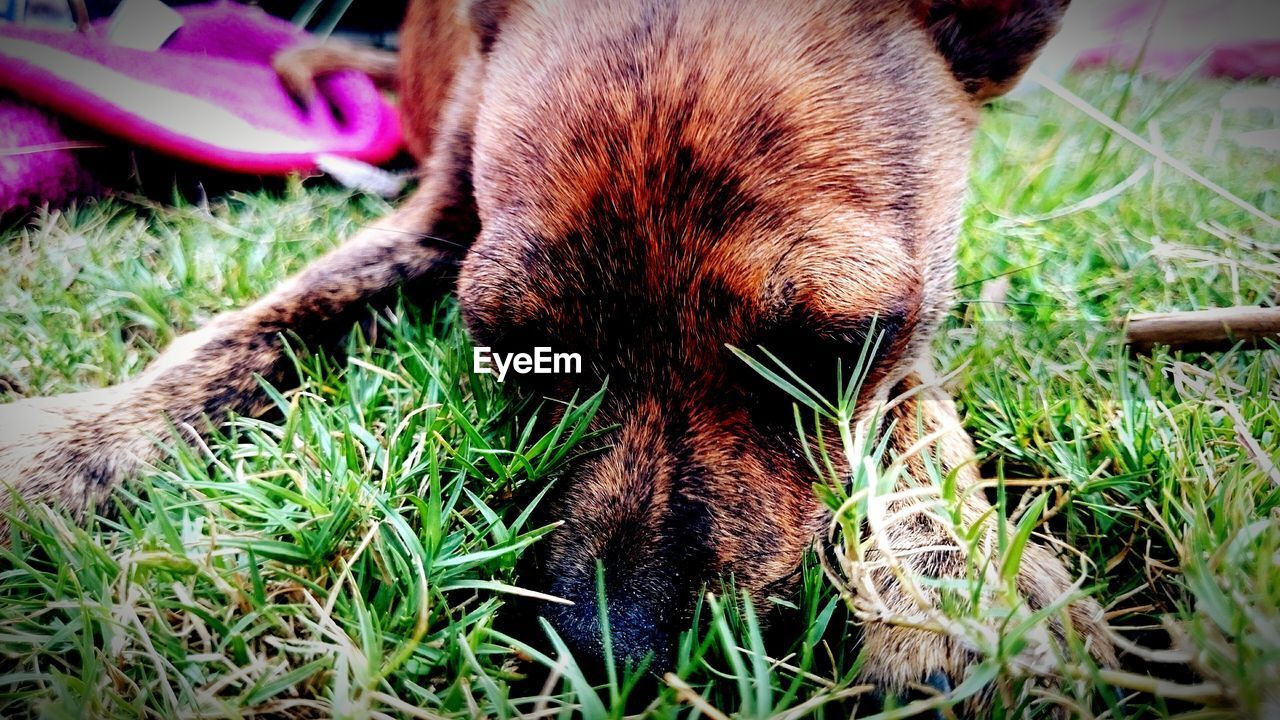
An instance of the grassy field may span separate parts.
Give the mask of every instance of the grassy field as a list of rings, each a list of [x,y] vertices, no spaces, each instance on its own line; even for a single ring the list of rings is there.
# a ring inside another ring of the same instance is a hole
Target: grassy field
[[[297,717],[622,716],[633,677],[591,689],[563,658],[537,658],[492,627],[509,593],[518,592],[515,559],[549,529],[530,525],[528,507],[565,461],[597,442],[580,432],[593,407],[587,400],[550,435],[536,438],[525,428],[537,406],[518,404],[469,372],[470,350],[453,305],[382,313],[373,338],[355,337],[342,361],[303,355],[304,387],[277,396],[279,418],[236,420],[201,447],[181,449],[117,494],[116,508],[82,529],[55,512],[35,512],[0,550],[0,717]],[[995,686],[998,716],[1048,715],[1052,708],[1116,718],[1277,716],[1280,697],[1280,351],[1130,358],[1119,341],[1128,312],[1280,303],[1280,233],[1044,91],[990,111],[981,129],[960,263],[961,299],[935,346],[1015,532],[998,549],[1000,568],[1017,567],[1019,539],[1033,531],[1059,538],[1127,649],[1120,670],[1098,670],[1074,649],[1023,663],[1047,618],[1016,611],[1016,596],[981,611],[962,601],[945,605],[947,628],[971,641],[987,657],[955,696]],[[90,204],[5,229],[0,244],[0,385],[8,397],[65,392],[120,381],[139,372],[173,336],[256,296],[386,208],[380,200],[295,183],[281,193],[234,195],[203,206],[158,206],[128,196]],[[743,611],[728,588],[712,588],[681,645],[679,670],[654,698],[630,699],[653,717],[844,717],[881,711],[858,680],[859,655],[849,610],[830,574],[814,561],[799,596]],[[1239,133],[1275,126],[1278,111],[1222,109],[1227,84],[1154,82],[1094,73],[1067,83],[1100,109],[1272,216],[1280,215],[1277,156],[1239,143]],[[868,465],[854,478],[815,482],[840,511],[849,548],[880,471]],[[539,660],[555,665],[557,681],[531,696],[510,682]],[[775,611],[798,628],[789,638],[766,644],[757,617]],[[995,645],[970,631],[1001,611],[1004,629]],[[1036,674],[1066,678],[1062,684],[1036,682]]]

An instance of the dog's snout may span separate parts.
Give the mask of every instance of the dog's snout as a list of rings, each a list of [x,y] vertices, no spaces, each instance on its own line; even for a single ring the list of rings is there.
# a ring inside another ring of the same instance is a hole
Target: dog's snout
[[[545,602],[521,612],[521,625],[534,631],[523,636],[537,642],[544,633],[527,622],[539,617],[551,627],[584,670],[598,681],[611,658],[618,670],[643,665],[650,679],[675,668],[681,634],[693,628],[694,610],[704,589],[719,591],[718,581],[725,580],[757,602],[765,600],[765,592],[787,594],[820,517],[809,483],[793,474],[794,463],[748,425],[745,413],[720,409],[704,396],[688,397],[679,402],[654,395],[639,398],[611,395],[595,420],[609,428],[609,447],[571,466],[541,512],[562,524],[524,557],[520,578],[528,587],[572,602],[568,605]]]
[[[644,666],[651,672],[666,672],[673,662],[675,640],[687,623],[698,588],[709,579],[710,550],[704,509],[683,499],[667,497],[632,506],[630,512],[614,507],[569,518],[564,528],[569,531],[548,565],[547,588],[552,595],[571,601],[572,605],[548,604],[542,613],[588,672],[600,672],[610,655],[618,668]]]
[[[586,577],[552,583],[553,592],[562,597],[575,599],[573,605],[548,604],[542,613],[573,654],[583,671],[595,679],[602,679],[607,658],[610,654],[617,668],[644,668],[651,672],[666,672],[674,661],[674,640],[679,634],[678,618],[683,617],[677,605],[684,599],[654,581],[605,580],[602,604],[597,587],[597,577]],[[605,615],[600,612],[603,604]]]
[[[644,666],[652,673],[671,669],[676,641],[688,624],[699,588],[715,574],[717,540],[714,532],[713,507],[705,493],[706,470],[686,448],[687,435],[680,414],[647,402],[631,406],[632,420],[611,436],[612,448],[572,468],[559,493],[549,498],[548,513],[563,524],[545,542],[534,546],[525,575],[542,591],[568,601],[570,605],[543,603],[537,612],[561,638],[584,670],[599,672],[610,657],[618,668]]]

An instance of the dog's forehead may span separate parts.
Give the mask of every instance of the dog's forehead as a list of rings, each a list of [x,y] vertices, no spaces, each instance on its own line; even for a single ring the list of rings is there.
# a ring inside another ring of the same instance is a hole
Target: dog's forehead
[[[738,321],[777,311],[780,303],[804,303],[829,316],[879,313],[922,285],[920,258],[947,244],[935,241],[951,232],[967,163],[968,106],[924,37],[904,14],[878,12],[871,3],[862,22],[839,16],[856,34],[847,45],[779,48],[769,38],[738,36],[724,18],[680,17],[606,18],[571,24],[579,34],[561,37],[555,18],[524,20],[538,26],[514,29],[494,48],[476,129],[474,180],[484,230],[464,271],[464,298],[502,303],[509,314],[533,317],[553,302],[588,310],[606,300],[621,308],[650,302],[669,312],[672,302],[697,305],[706,315],[717,303],[734,305]],[[837,19],[791,11],[778,22],[828,22]],[[804,39],[803,28],[778,35]]]

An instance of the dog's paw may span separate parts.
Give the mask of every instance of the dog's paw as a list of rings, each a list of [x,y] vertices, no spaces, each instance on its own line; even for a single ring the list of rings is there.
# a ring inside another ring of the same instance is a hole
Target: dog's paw
[[[9,511],[19,504],[48,504],[80,516],[91,506],[102,499],[119,479],[139,467],[152,444],[135,405],[133,388],[125,385],[100,390],[57,396],[26,399],[0,406],[0,510]]]
[[[306,108],[314,101],[317,93],[315,82],[319,71],[313,57],[319,47],[308,45],[301,45],[283,50],[272,57],[272,66],[286,91],[301,107]]]
[[[920,618],[919,597],[894,580],[881,576],[880,600],[891,612],[863,626],[864,677],[876,686],[882,697],[891,697],[903,702],[941,696],[958,701],[956,709],[966,715],[983,716],[993,698],[990,685],[959,699],[952,694],[973,677],[972,670],[985,659],[980,646],[992,647],[994,639],[1018,626],[1018,619],[1006,624],[1001,621],[1008,610],[993,612],[987,620],[965,619],[943,624],[941,628],[923,629],[893,622],[892,615]],[[1010,662],[1015,672],[1034,679],[1037,685],[1052,684],[1061,678],[1057,658],[1062,657],[1068,637],[1076,638],[1100,666],[1115,666],[1115,650],[1106,632],[1103,610],[1093,599],[1080,595],[1063,563],[1045,547],[1030,542],[1025,548],[1016,583],[1017,593],[1024,603],[1018,613],[1024,619],[1069,597],[1078,598],[1063,610],[1033,624],[1032,629],[1023,636],[1022,650]],[[926,589],[922,594],[936,601],[936,595]]]

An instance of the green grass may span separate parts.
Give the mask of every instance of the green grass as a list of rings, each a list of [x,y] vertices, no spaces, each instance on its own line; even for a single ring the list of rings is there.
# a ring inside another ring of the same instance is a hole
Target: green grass
[[[513,569],[519,553],[550,529],[531,525],[528,513],[566,460],[595,446],[583,429],[598,398],[580,398],[552,434],[533,436],[529,422],[538,407],[519,404],[469,372],[469,347],[451,302],[437,309],[385,311],[370,338],[355,336],[343,361],[303,354],[304,387],[278,395],[276,418],[235,420],[200,448],[182,448],[117,494],[116,511],[81,528],[54,512],[37,512],[0,552],[0,717],[439,717],[536,713],[620,717],[634,676],[620,670],[610,687],[590,688],[569,662],[541,697],[519,697],[510,679],[527,670],[532,651],[493,629],[506,597],[521,590]],[[1015,613],[1017,598],[997,588],[1010,620],[974,678],[994,682],[1003,717],[1046,712],[1050,704],[1132,718],[1262,716],[1280,705],[1280,351],[1133,358],[1123,351],[1120,321],[1130,312],[1280,302],[1280,237],[1276,230],[1126,143],[1054,96],[1042,93],[989,112],[981,128],[960,262],[961,299],[935,346],[991,478],[1005,478],[1005,510],[1017,523],[998,550],[999,567],[1017,567],[1019,541],[1036,529],[1071,545],[1117,632],[1135,644],[1122,672],[1101,675],[1074,649],[1045,662],[1072,680],[1048,695],[1015,669],[1045,618]],[[176,334],[258,295],[382,211],[383,201],[293,183],[281,193],[232,196],[207,208],[156,206],[125,197],[85,205],[4,231],[0,246],[0,380],[11,396],[59,393],[116,382],[136,374]],[[679,670],[656,697],[631,698],[655,717],[845,717],[868,690],[859,683],[856,632],[834,582],[842,573],[814,561],[798,597],[773,600],[799,619],[794,637],[766,645],[757,617],[770,608],[742,608],[730,587],[713,587],[681,645]],[[1272,114],[1220,110],[1227,84],[1153,82],[1097,73],[1070,79],[1081,95],[1272,216],[1280,214],[1276,156],[1235,145],[1235,133],[1275,123]],[[845,542],[856,549],[867,491],[893,472],[870,465],[823,494],[841,507]],[[962,636],[977,613],[960,586],[943,612]],[[844,451],[874,455],[851,431]],[[955,496],[938,477],[944,507]]]

